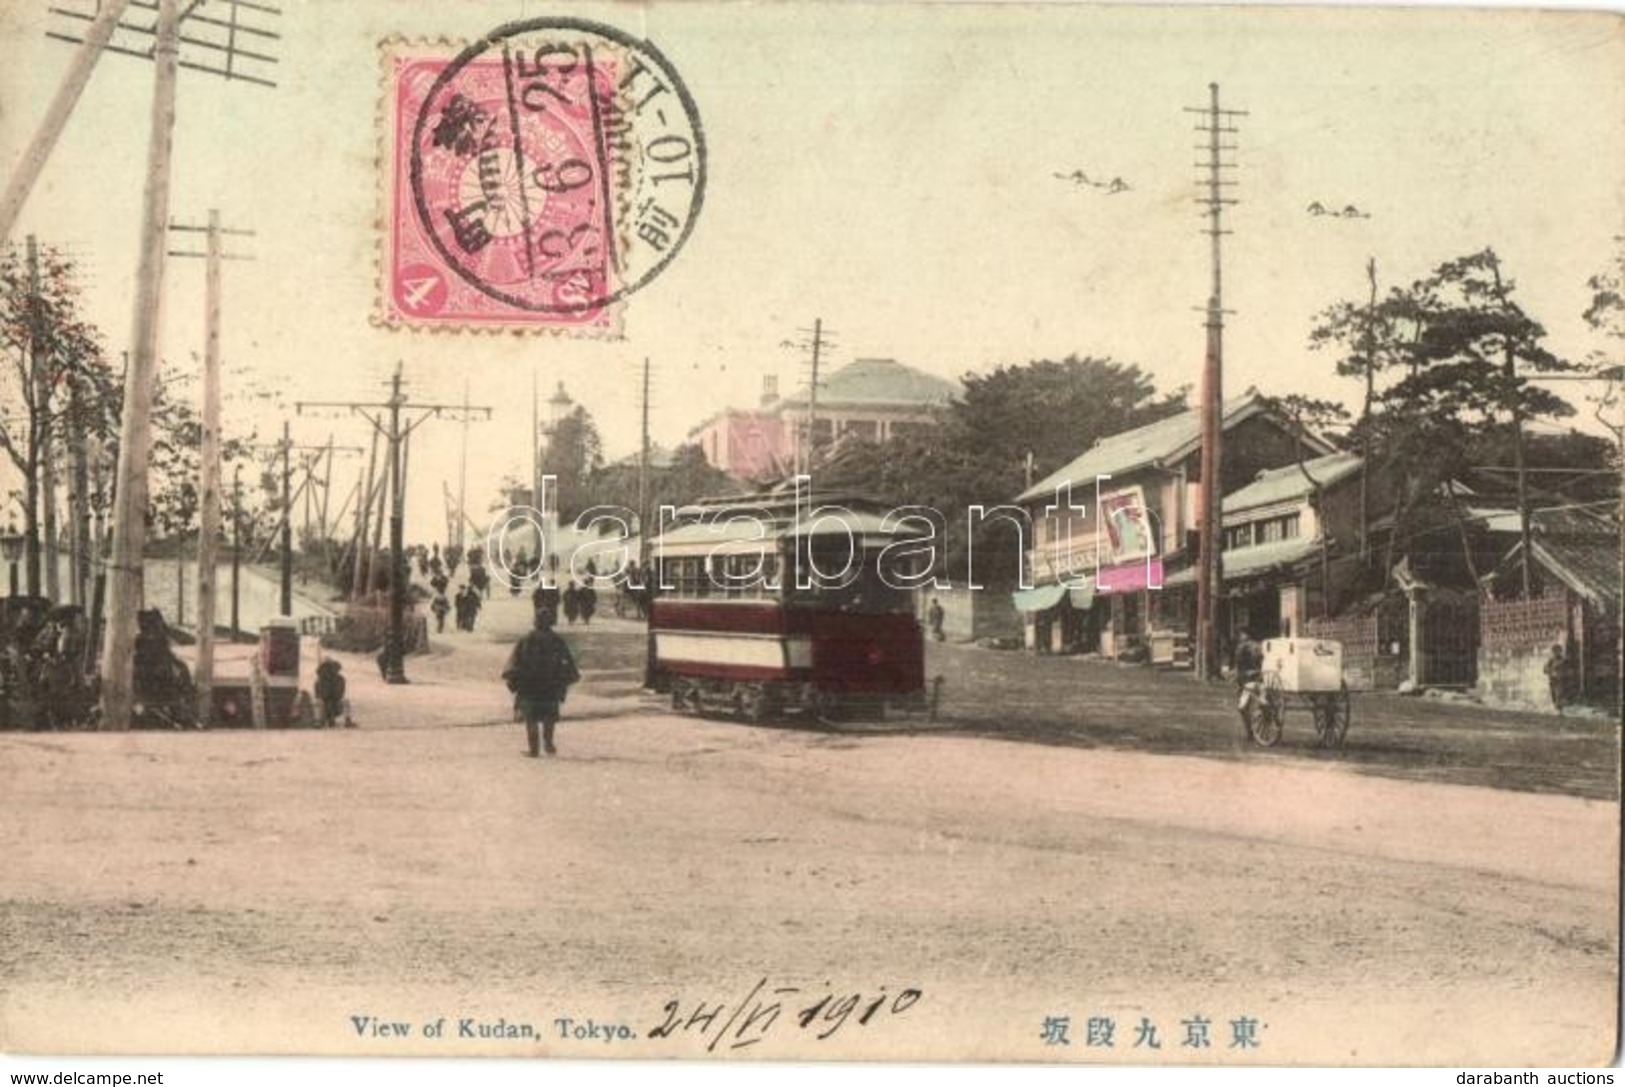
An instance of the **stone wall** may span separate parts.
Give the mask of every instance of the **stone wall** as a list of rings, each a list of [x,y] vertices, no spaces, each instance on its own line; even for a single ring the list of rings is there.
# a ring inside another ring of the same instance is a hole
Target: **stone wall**
[[[944,590],[922,590],[917,595],[917,610],[922,624],[926,623],[927,610],[934,596],[944,610],[944,632],[947,640],[963,642],[990,637],[1021,637],[1023,633],[1022,616],[1016,611],[1009,591],[989,588],[970,589],[963,585],[952,585]]]
[[[1379,615],[1373,614],[1346,616],[1333,619],[1311,618],[1304,623],[1305,637],[1338,641],[1342,645],[1344,680],[1351,690],[1391,690],[1397,687],[1404,677],[1404,657],[1383,641]]]
[[[1479,611],[1480,633],[1476,694],[1487,703],[1532,707],[1545,710],[1554,709],[1544,666],[1554,644],[1562,644],[1568,651],[1567,602],[1562,592],[1536,598],[1484,603]]]

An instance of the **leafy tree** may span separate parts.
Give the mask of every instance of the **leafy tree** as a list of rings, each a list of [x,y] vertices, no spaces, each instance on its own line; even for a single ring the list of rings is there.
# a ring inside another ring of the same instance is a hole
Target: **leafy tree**
[[[556,424],[542,453],[541,466],[543,474],[553,476],[557,482],[557,509],[562,520],[571,520],[590,504],[588,486],[590,477],[603,466],[601,438],[592,417],[583,406],[578,406]]]
[[[647,482],[646,510],[638,510],[640,469],[635,457],[602,467],[591,476],[587,489],[593,505],[619,507],[655,519],[661,506],[682,506],[702,497],[735,493],[741,490],[741,485],[724,472],[711,465],[699,444],[690,443],[678,447],[664,463],[650,465]]]
[[[1617,244],[1612,266],[1608,271],[1593,276],[1587,281],[1593,292],[1593,297],[1583,316],[1591,327],[1611,339],[1625,340],[1625,236],[1615,238]],[[1599,354],[1589,360],[1594,374],[1607,383],[1604,393],[1594,400],[1597,419],[1612,432],[1618,445],[1618,455],[1625,460],[1625,421],[1615,421],[1625,395],[1625,365],[1618,356],[1612,358]],[[1625,508],[1620,514],[1625,521]]]
[[[1061,468],[1100,439],[1185,410],[1185,389],[1163,395],[1140,367],[1100,357],[1071,355],[1061,360],[1042,360],[964,376],[964,392],[929,426],[878,445],[851,444],[834,450],[816,478],[821,486],[865,488],[889,503],[929,506],[943,514],[938,537],[947,540],[944,556],[950,570],[964,570],[967,549],[973,547],[977,579],[990,583],[1009,580],[1019,566],[1012,530],[990,518],[971,536],[967,512],[974,504],[989,507],[1008,502],[1028,483]]]
[[[105,364],[99,331],[83,318],[73,262],[51,246],[40,246],[32,269],[25,253],[14,246],[0,256],[0,347],[11,364],[16,379],[12,389],[20,412],[0,414],[0,445],[23,478],[22,506],[28,546],[26,561],[28,593],[40,594],[41,540],[54,541],[56,525],[55,494],[45,494],[47,482],[54,479],[55,454],[72,439],[84,443],[110,437],[118,417],[107,413],[115,383]],[[46,548],[46,560],[55,555],[53,543]]]
[[[1185,410],[1186,389],[1159,395],[1151,377],[1136,365],[1119,363],[1109,358],[1070,356],[1060,361],[1040,360],[1021,366],[1004,366],[987,374],[966,374],[963,395],[949,411],[953,438],[968,450],[980,453],[996,478],[1007,481],[1002,489],[983,493],[980,501],[995,502],[1019,492],[1024,484],[1025,457],[1031,453],[1036,479],[1066,465],[1097,440]]]
[[[1365,381],[1368,399],[1354,433],[1361,448],[1380,461],[1396,496],[1396,526],[1386,563],[1391,566],[1398,543],[1437,522],[1441,506],[1461,523],[1450,482],[1465,477],[1488,443],[1506,441],[1513,457],[1520,518],[1527,537],[1529,509],[1525,424],[1533,418],[1560,418],[1574,414],[1568,402],[1530,381],[1530,373],[1555,373],[1575,368],[1545,346],[1546,329],[1518,303],[1515,286],[1491,248],[1440,264],[1430,275],[1377,301],[1374,283],[1370,301],[1362,310],[1343,302],[1324,311],[1310,336],[1311,346],[1339,348],[1338,372]]]

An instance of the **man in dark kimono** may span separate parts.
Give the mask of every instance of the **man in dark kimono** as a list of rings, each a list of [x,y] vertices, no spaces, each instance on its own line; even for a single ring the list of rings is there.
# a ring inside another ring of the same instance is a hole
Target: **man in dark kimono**
[[[553,629],[554,621],[551,611],[539,608],[535,614],[535,628],[519,640],[512,652],[502,675],[508,687],[515,696],[517,709],[525,721],[528,743],[528,756],[535,758],[544,750],[550,755],[556,754],[554,732],[568,688],[579,679],[579,673],[567,644]]]

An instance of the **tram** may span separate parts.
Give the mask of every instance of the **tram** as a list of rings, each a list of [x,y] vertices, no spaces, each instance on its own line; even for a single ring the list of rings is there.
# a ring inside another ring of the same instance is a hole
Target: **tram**
[[[825,720],[882,715],[888,705],[911,705],[924,700],[924,637],[907,580],[918,566],[920,523],[890,515],[876,502],[856,495],[774,491],[755,496],[705,500],[683,509],[651,545],[656,591],[649,615],[656,676],[669,687],[673,708],[761,721],[792,712]]]

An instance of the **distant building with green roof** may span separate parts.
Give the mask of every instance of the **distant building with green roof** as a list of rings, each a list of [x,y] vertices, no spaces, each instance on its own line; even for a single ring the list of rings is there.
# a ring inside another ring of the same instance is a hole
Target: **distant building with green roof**
[[[710,417],[691,430],[688,438],[701,446],[711,464],[741,479],[760,480],[787,475],[812,462],[807,453],[851,441],[882,442],[928,424],[960,394],[960,384],[888,359],[863,357],[820,378],[815,400],[804,390],[783,399],[777,395],[776,379],[766,381],[761,405],[753,410],[728,409]]]

